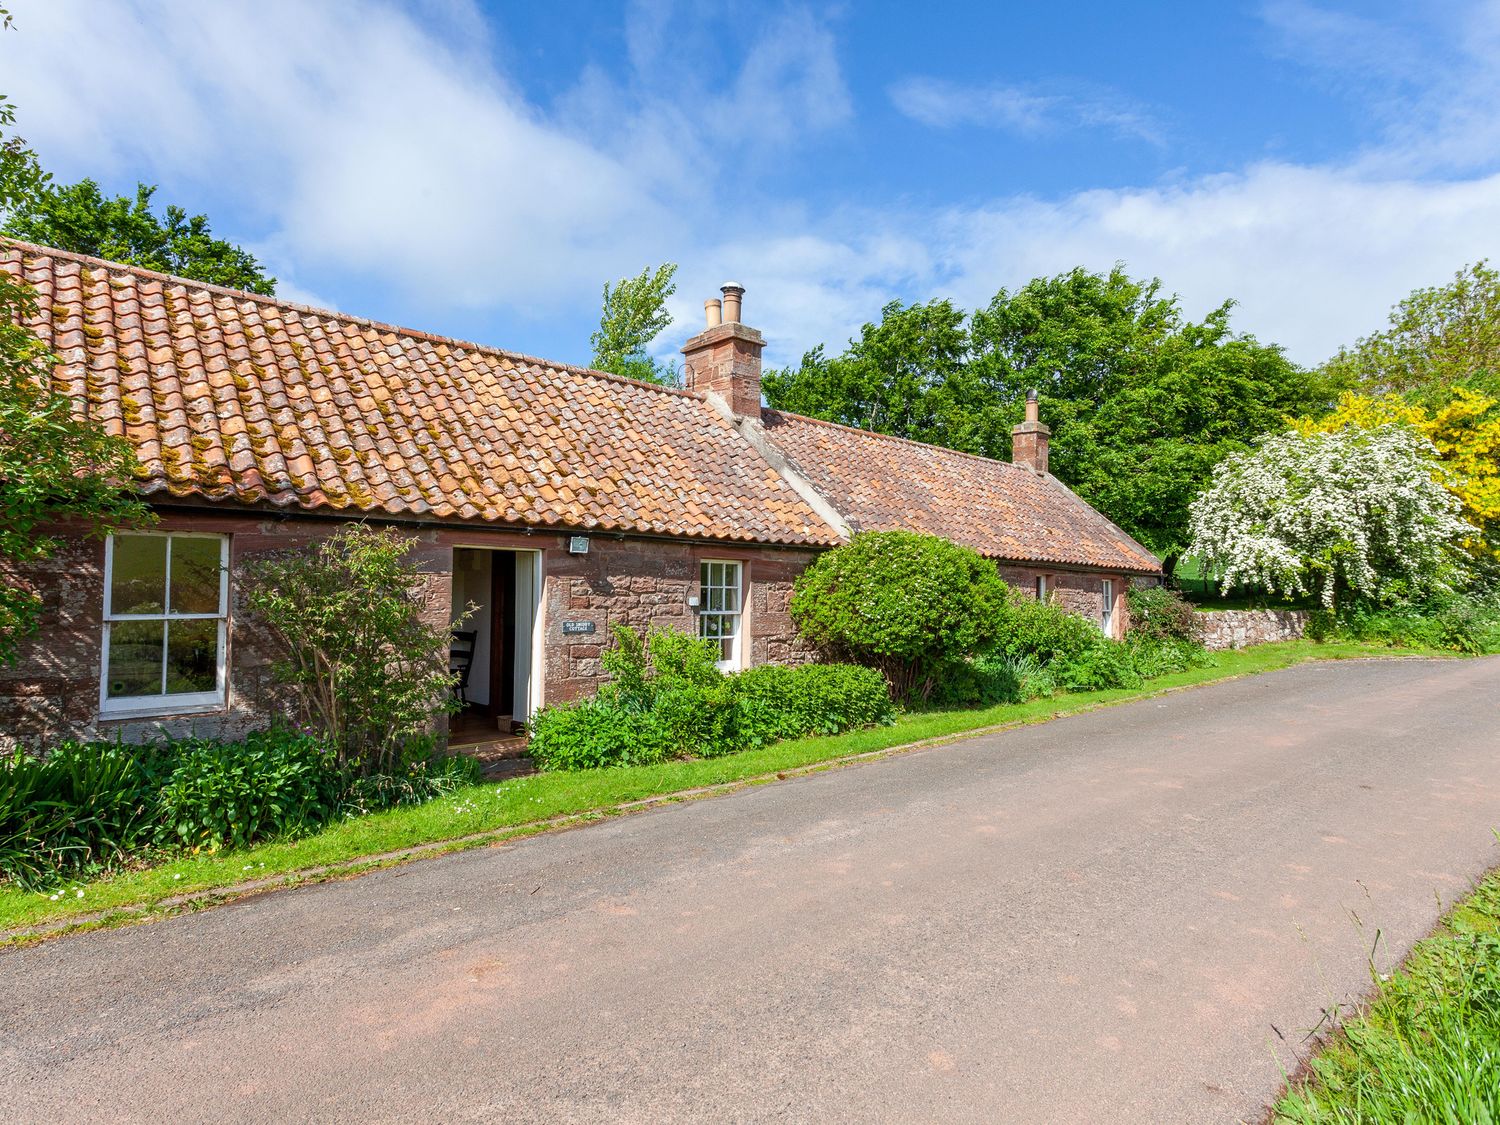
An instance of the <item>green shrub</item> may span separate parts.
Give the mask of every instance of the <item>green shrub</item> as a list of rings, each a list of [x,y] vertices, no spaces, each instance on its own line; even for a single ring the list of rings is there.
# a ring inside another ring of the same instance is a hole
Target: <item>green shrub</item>
[[[617,623],[613,628],[614,643],[601,654],[601,662],[609,680],[599,693],[602,698],[631,710],[647,711],[652,709],[659,693],[670,690],[712,689],[725,679],[717,666],[719,655],[715,643],[685,632],[668,628],[654,628],[643,636],[624,624]]]
[[[1335,610],[1320,609],[1311,614],[1307,634],[1316,640],[1345,639],[1401,647],[1424,647],[1476,654],[1500,652],[1500,600],[1493,595],[1482,597],[1449,595],[1418,603],[1380,605],[1367,602],[1346,603]]]
[[[1038,601],[1018,590],[1010,588],[1004,605],[997,649],[1004,654],[1017,657],[1031,656],[1044,665],[1078,660],[1107,641],[1096,623],[1064,609],[1052,601]]]
[[[450,694],[453,678],[448,666],[451,624],[434,627],[423,618],[425,576],[406,558],[417,541],[395,531],[350,524],[312,549],[283,551],[256,560],[246,567],[245,597],[248,608],[264,623],[284,653],[275,666],[276,677],[297,690],[304,716],[334,750],[341,767],[357,773],[394,775],[400,772],[400,758],[409,742],[430,732],[435,716],[456,706]]]
[[[315,828],[339,814],[345,786],[334,756],[314,736],[283,730],[252,734],[242,744],[207,740],[188,740],[175,744],[177,763],[160,796],[160,839],[187,847],[236,848],[275,836],[296,835]]]
[[[883,676],[871,669],[847,665],[763,666],[727,677],[717,670],[715,647],[690,635],[657,630],[644,638],[623,626],[616,629],[616,642],[602,659],[611,678],[593,699],[546,707],[533,718],[529,750],[537,767],[547,770],[569,770],[650,764],[671,758],[714,757],[810,734],[829,734],[890,721],[894,710]]]
[[[1017,666],[1025,659],[1040,667],[1032,657],[1018,658],[1002,654],[983,654],[971,659],[953,662],[941,671],[928,702],[934,707],[943,708],[974,706],[990,706],[1024,701],[1022,682]]]
[[[1074,655],[1056,662],[1054,671],[1060,685],[1069,691],[1093,691],[1140,687],[1142,678],[1135,665],[1130,648],[1124,644],[1105,638],[1101,635],[1097,643]]]
[[[738,749],[754,748],[774,742],[812,735],[832,735],[851,729],[886,724],[894,719],[894,707],[884,679],[875,669],[842,664],[790,666],[766,665],[746,670],[733,677],[734,694],[738,707]]]
[[[108,743],[64,743],[43,759],[19,753],[0,762],[0,877],[28,889],[44,887],[70,875],[91,873],[117,863],[150,846],[157,834],[159,789],[173,762],[173,755]]]
[[[1194,668],[1214,666],[1216,659],[1201,645],[1194,641],[1182,639],[1159,639],[1139,636],[1132,631],[1125,641],[1134,667],[1141,680],[1145,680]]]
[[[38,889],[76,875],[91,875],[163,849],[239,847],[268,838],[310,831],[335,818],[428,800],[479,780],[479,764],[471,758],[436,754],[430,738],[411,741],[398,755],[394,773],[361,775],[340,767],[321,739],[304,732],[275,729],[232,743],[204,739],[168,740],[142,746],[103,742],[61,744],[43,758],[19,754],[0,761],[0,880]]]
[[[1126,589],[1130,615],[1129,635],[1160,641],[1195,641],[1197,637],[1197,611],[1180,593],[1165,586],[1131,586]]]
[[[399,772],[391,774],[360,775],[349,778],[341,798],[341,810],[344,816],[355,816],[397,807],[420,804],[463,787],[480,783],[483,769],[477,759],[461,753],[443,754],[436,752],[430,738],[415,743],[406,750]]]
[[[606,699],[590,699],[545,707],[533,717],[530,728],[529,752],[535,765],[541,770],[574,770],[626,765],[652,764],[665,758],[665,743],[650,712],[625,707]]]
[[[790,609],[800,633],[829,658],[879,669],[898,699],[926,699],[942,670],[955,661],[990,649],[1000,632],[1007,590],[994,565],[971,550],[937,537],[897,531],[859,533],[847,544],[819,556],[797,579]]]

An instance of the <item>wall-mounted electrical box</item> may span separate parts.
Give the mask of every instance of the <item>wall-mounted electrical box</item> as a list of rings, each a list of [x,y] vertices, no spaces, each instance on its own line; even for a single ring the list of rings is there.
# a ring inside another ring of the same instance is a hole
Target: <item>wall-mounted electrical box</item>
[[[590,541],[587,536],[572,536],[569,541],[568,549],[570,554],[579,555],[588,554]]]

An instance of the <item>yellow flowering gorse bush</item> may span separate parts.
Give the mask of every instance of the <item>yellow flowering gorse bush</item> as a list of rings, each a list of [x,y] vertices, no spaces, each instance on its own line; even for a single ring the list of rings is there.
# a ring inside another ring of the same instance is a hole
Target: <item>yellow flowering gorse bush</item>
[[[1431,441],[1438,454],[1437,479],[1461,501],[1463,518],[1482,532],[1464,544],[1472,551],[1500,558],[1500,400],[1463,387],[1453,387],[1449,401],[1435,411],[1407,402],[1397,395],[1369,396],[1345,393],[1333,412],[1320,419],[1295,419],[1292,426],[1302,434],[1337,432],[1349,428],[1369,430],[1393,423],[1408,425]]]

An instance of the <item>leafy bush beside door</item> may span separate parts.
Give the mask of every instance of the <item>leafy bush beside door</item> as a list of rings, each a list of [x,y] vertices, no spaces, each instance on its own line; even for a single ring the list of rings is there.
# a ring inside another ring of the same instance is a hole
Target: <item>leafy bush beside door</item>
[[[448,664],[451,625],[434,626],[423,621],[420,593],[423,577],[407,559],[415,541],[392,530],[351,523],[311,549],[288,550],[247,564],[245,602],[274,635],[284,653],[275,674],[298,691],[305,722],[320,731],[344,768],[373,775],[400,771],[405,746],[430,734],[436,714],[455,708],[450,692],[453,680]]]

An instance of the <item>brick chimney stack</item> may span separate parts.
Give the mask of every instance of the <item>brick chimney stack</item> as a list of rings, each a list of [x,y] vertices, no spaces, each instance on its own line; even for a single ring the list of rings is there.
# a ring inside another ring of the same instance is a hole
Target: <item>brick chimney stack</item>
[[[1027,392],[1024,422],[1013,427],[1012,462],[1017,465],[1023,465],[1040,474],[1047,475],[1050,428],[1039,422],[1039,409],[1038,392],[1034,389]]]
[[[706,328],[683,346],[686,388],[693,392],[717,394],[737,418],[759,418],[761,399],[761,354],[765,342],[761,333],[740,323],[743,287],[731,281],[720,288],[724,298],[705,301]]]

